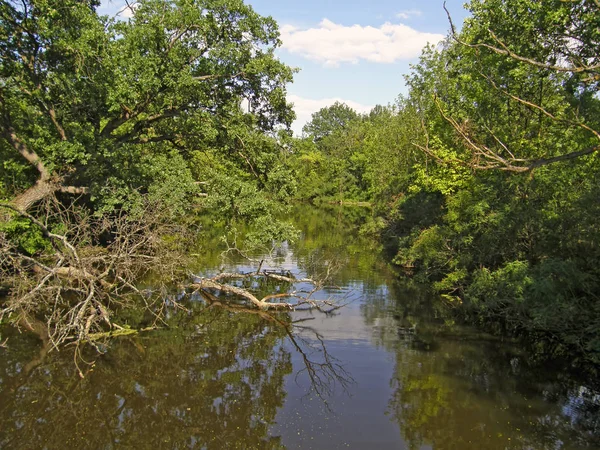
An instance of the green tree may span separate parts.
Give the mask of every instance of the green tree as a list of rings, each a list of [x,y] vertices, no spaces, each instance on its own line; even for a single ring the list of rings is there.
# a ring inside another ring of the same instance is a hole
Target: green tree
[[[96,15],[97,2],[76,1],[30,0],[23,2],[4,1],[0,5],[0,75],[2,79],[0,101],[2,170],[5,195],[19,194],[13,203],[24,210],[51,192],[89,192],[98,205],[111,207],[125,203],[132,190],[151,190],[151,185],[169,182],[159,165],[163,154],[177,170],[177,177],[186,185],[162,199],[183,201],[177,194],[193,189],[187,163],[192,152],[222,147],[222,142],[237,138],[229,135],[229,126],[242,121],[250,128],[267,132],[279,124],[288,125],[294,116],[285,99],[285,85],[292,80],[292,70],[273,57],[280,40],[275,20],[259,16],[241,1],[182,0],[174,2],[163,0],[140,1],[131,20],[121,21]],[[244,113],[239,106],[243,98],[252,104],[252,113]]]
[[[251,222],[258,230],[249,239],[255,247],[293,236],[292,227],[273,219],[281,206],[276,202],[294,191],[280,156],[294,114],[286,99],[286,88],[294,72],[273,55],[280,43],[276,21],[260,16],[241,0],[141,0],[127,22],[96,14],[99,2],[76,0],[0,1],[0,196],[3,200],[0,227],[0,274],[10,294],[0,310],[0,318],[46,323],[55,345],[74,338],[81,341],[93,331],[107,331],[115,303],[135,308],[146,302],[132,283],[153,268],[171,282],[180,277],[193,218],[184,214],[195,208],[209,209],[235,226],[235,222]]]
[[[439,51],[428,48],[408,79],[410,90],[409,103],[420,118],[421,131],[413,143],[426,157],[414,166],[414,182],[394,219],[398,245],[396,262],[435,282],[434,287],[471,320],[497,324],[498,328],[541,338],[555,352],[574,351],[592,360],[598,360],[598,271],[597,230],[591,225],[598,219],[598,151],[600,147],[597,50],[600,46],[597,27],[586,26],[599,20],[600,10],[595,2],[574,2],[492,1],[473,1],[469,5],[472,14],[459,34],[455,29]],[[409,198],[441,198],[442,205],[411,228],[402,225],[415,207]]]
[[[315,141],[318,141],[341,129],[347,127],[349,123],[358,118],[358,113],[346,104],[336,101],[333,105],[323,108],[317,112],[312,114],[311,120],[303,128],[303,133]]]

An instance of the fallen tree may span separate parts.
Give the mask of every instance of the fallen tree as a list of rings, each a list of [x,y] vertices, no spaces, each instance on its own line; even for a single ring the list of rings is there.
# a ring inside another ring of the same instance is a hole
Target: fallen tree
[[[0,319],[37,333],[52,350],[70,344],[93,343],[132,331],[119,316],[128,309],[143,309],[154,318],[148,329],[161,325],[168,305],[182,306],[166,300],[169,289],[220,291],[260,309],[287,309],[320,305],[308,291],[259,299],[253,291],[236,286],[232,278],[190,279],[185,271],[187,247],[194,235],[185,223],[186,215],[196,208],[209,209],[225,221],[259,224],[260,240],[284,240],[286,228],[276,226],[274,203],[288,194],[285,169],[279,162],[281,143],[294,115],[285,93],[294,71],[274,57],[280,43],[277,25],[271,17],[262,17],[242,2],[226,0],[217,4],[195,0],[140,0],[128,21],[99,15],[96,0],[0,1],[0,160],[0,296]],[[139,289],[139,280],[152,275],[152,290]],[[280,286],[294,284],[280,278]],[[240,107],[245,101],[253,106],[249,109]]]
[[[170,235],[185,232],[181,227],[167,223],[156,206],[149,205],[136,216],[120,214],[95,218],[84,208],[72,203],[67,207],[50,196],[37,208],[38,218],[7,203],[0,203],[0,208],[10,211],[13,217],[24,219],[41,233],[47,245],[46,251],[30,255],[19,246],[19,240],[6,231],[0,232],[0,274],[8,291],[8,296],[0,312],[0,318],[40,333],[40,327],[33,325],[40,321],[45,324],[45,337],[54,349],[66,343],[90,340],[90,336],[118,327],[111,319],[117,309],[137,304],[141,298],[148,309],[152,307],[133,283],[151,271],[159,271],[164,279],[175,280],[181,271],[182,255],[176,246],[164,239]],[[66,229],[62,234],[54,232],[53,228]],[[137,299],[130,299],[132,293],[137,294]]]
[[[253,306],[263,310],[275,309],[294,310],[314,309],[324,313],[329,314],[340,308],[342,304],[331,299],[314,299],[314,294],[323,290],[327,279],[315,280],[311,278],[298,278],[289,272],[279,272],[264,270],[260,271],[260,265],[257,271],[246,273],[221,273],[212,277],[198,279],[188,286],[196,291],[209,289],[237,296]],[[274,280],[280,283],[275,290],[279,292],[282,284],[288,289],[284,292],[273,294],[269,294],[259,299],[249,290],[230,283],[237,280]],[[296,289],[299,284],[311,287],[310,288]]]
[[[74,202],[66,206],[53,196],[36,206],[37,217],[8,203],[0,203],[0,207],[15,217],[26,221],[41,233],[48,245],[47,250],[30,256],[19,247],[18,240],[7,231],[0,231],[0,275],[8,292],[5,302],[0,307],[0,318],[37,334],[45,344],[46,351],[73,344],[78,348],[86,342],[97,347],[97,342],[166,325],[164,318],[169,307],[185,308],[168,293],[176,289],[190,298],[199,293],[206,297],[216,294],[219,302],[241,305],[261,311],[274,310],[290,311],[313,309],[329,315],[344,304],[332,298],[316,298],[327,286],[331,274],[329,270],[319,279],[298,277],[289,272],[263,269],[264,261],[260,261],[255,271],[244,273],[220,273],[210,276],[198,277],[186,271],[187,249],[193,238],[189,228],[168,220],[159,206],[146,202],[145,208],[136,215],[122,214],[95,217]],[[153,317],[152,324],[134,329],[119,321],[119,315],[129,309],[141,309]],[[150,276],[152,289],[140,289],[139,281]],[[259,290],[270,292],[260,297]],[[59,234],[55,229],[66,230]]]

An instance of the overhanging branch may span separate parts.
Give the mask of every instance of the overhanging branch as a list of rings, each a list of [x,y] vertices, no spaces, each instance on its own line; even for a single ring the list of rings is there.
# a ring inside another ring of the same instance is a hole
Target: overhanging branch
[[[452,37],[457,42],[462,45],[472,48],[485,48],[501,55],[507,56],[515,60],[537,67],[558,72],[571,73],[578,73],[597,72],[600,68],[600,64],[584,65],[586,64],[576,65],[560,66],[553,64],[544,63],[531,58],[524,57],[512,51],[503,41],[499,39],[491,29],[488,29],[489,34],[500,47],[484,43],[471,44],[459,38],[457,31],[451,16],[446,6],[446,1],[443,6],[450,24]],[[599,2],[594,0],[597,6]]]

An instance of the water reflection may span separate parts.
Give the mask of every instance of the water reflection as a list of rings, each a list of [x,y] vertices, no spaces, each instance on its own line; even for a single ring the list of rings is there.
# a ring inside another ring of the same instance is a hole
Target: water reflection
[[[105,356],[87,355],[91,363],[84,379],[79,378],[69,349],[45,355],[36,339],[2,333],[8,340],[8,349],[0,349],[0,448],[100,448],[318,448],[494,449],[600,449],[600,392],[587,382],[560,368],[540,366],[538,360],[514,343],[456,325],[447,310],[416,285],[400,283],[378,255],[376,246],[355,232],[364,210],[335,209],[327,212],[304,207],[294,213],[294,220],[304,237],[279,259],[279,266],[298,274],[318,277],[335,261],[343,262],[332,283],[339,287],[322,295],[337,294],[354,301],[328,315],[308,311],[280,314],[249,311],[240,305],[226,304],[218,296],[188,299],[187,308],[170,311],[165,329],[113,341]],[[143,323],[144,317],[130,317],[130,324]]]
[[[204,308],[191,315],[183,314],[172,319],[171,329],[120,341],[95,363],[82,381],[76,374],[72,358],[55,355],[39,370],[26,380],[20,379],[20,373],[26,361],[24,351],[11,345],[0,363],[1,390],[0,395],[0,448],[224,448],[225,442],[228,448],[281,448],[281,438],[267,433],[277,411],[284,401],[283,378],[292,371],[289,353],[280,345],[286,331],[256,315],[240,314],[221,308]]]
[[[530,355],[514,343],[450,323],[422,299],[414,301],[419,295],[405,296],[410,289],[396,286],[404,297],[404,301],[379,309],[375,322],[380,331],[373,336],[379,344],[395,354],[395,365],[391,381],[393,392],[388,405],[388,413],[398,424],[401,435],[411,449],[584,449],[600,448],[600,392],[581,385],[576,379],[528,362]],[[363,310],[373,315],[372,308]]]
[[[292,448],[328,448],[328,443],[359,448],[458,449],[600,449],[600,392],[563,367],[549,367],[539,362],[544,360],[526,351],[516,343],[457,325],[443,303],[436,301],[423,289],[405,282],[397,282],[388,268],[381,264],[376,248],[357,235],[355,223],[337,213],[324,220],[306,214],[296,219],[307,238],[293,248],[299,266],[311,270],[312,252],[343,260],[346,264],[335,280],[342,288],[354,290],[358,297],[355,305],[347,308],[337,317],[317,320],[314,326],[324,335],[330,350],[344,361],[356,384],[351,391],[352,399],[338,393],[329,403],[340,415],[337,425],[330,423],[331,432],[321,431],[322,439],[304,439],[288,435],[284,442]],[[391,419],[399,434],[393,439],[381,421]],[[383,408],[377,399],[380,393],[386,393],[388,400]],[[374,375],[387,371],[387,382],[383,382]],[[388,366],[382,355],[392,355],[394,364]],[[294,386],[288,386],[289,396],[294,394]],[[307,408],[313,415],[318,407]],[[355,413],[365,409],[367,416]],[[280,416],[287,417],[286,406]]]
[[[302,206],[294,209],[291,215],[290,219],[301,232],[302,239],[293,246],[293,252],[295,264],[310,276],[317,277],[327,270],[326,266],[332,264],[336,266],[336,281],[339,286],[343,286],[353,290],[360,289],[371,289],[381,285],[386,277],[391,278],[391,274],[386,268],[386,264],[379,254],[379,245],[371,239],[359,235],[358,231],[359,227],[370,213],[369,209],[357,207],[331,207],[327,209]]]
[[[412,449],[418,449],[425,445],[438,449],[503,449],[508,448],[523,449],[598,448],[598,400],[582,397],[580,386],[553,382],[546,384],[524,374],[514,373],[524,360],[492,344],[472,344],[447,337],[442,340],[435,339],[436,349],[430,352],[414,348],[409,342],[398,345],[396,366],[392,380],[394,392],[389,404],[390,413],[398,423],[402,435]],[[574,400],[580,401],[573,409]]]

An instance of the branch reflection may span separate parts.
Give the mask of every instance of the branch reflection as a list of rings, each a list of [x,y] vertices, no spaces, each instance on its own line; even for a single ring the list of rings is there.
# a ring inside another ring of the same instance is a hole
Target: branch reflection
[[[174,309],[167,314],[167,328],[149,333],[124,337],[110,342],[111,349],[101,356],[92,351],[85,357],[96,358],[83,380],[79,377],[70,352],[52,352],[35,368],[29,368],[32,361],[38,364],[40,343],[34,338],[9,339],[12,345],[2,351],[0,362],[0,448],[6,448],[219,448],[282,448],[281,437],[269,435],[278,410],[286,398],[284,379],[293,372],[290,350],[285,342],[289,340],[304,362],[303,372],[308,374],[315,392],[325,401],[335,383],[345,388],[350,378],[339,362],[329,354],[320,335],[302,323],[293,323],[289,313],[272,313],[221,303],[215,298],[203,302],[191,301],[186,309]],[[130,317],[130,322],[140,323],[141,317]]]

